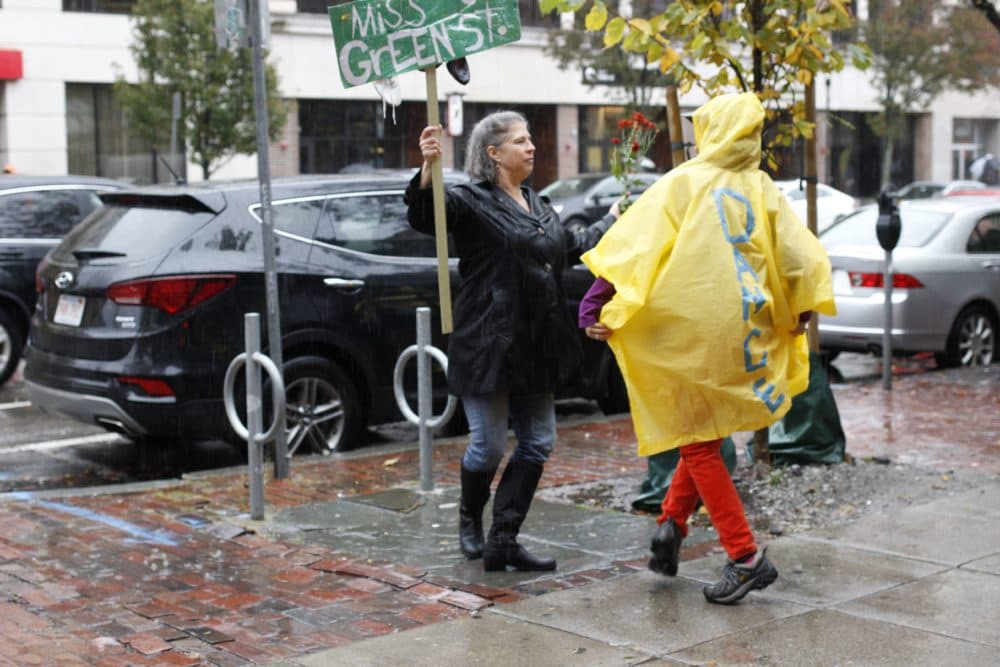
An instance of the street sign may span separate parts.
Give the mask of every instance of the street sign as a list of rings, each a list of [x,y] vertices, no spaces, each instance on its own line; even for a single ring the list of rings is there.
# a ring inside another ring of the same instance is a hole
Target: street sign
[[[345,87],[357,86],[406,72],[425,69],[475,53],[520,40],[521,30],[517,0],[358,0],[351,3],[329,7],[329,12],[342,82]]]
[[[215,0],[215,32],[217,47],[221,49],[249,48],[250,44],[250,24],[248,18],[249,13],[247,0]]]

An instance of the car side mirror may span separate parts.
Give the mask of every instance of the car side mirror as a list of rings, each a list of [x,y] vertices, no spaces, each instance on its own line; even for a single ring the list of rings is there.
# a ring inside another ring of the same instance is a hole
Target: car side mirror
[[[880,245],[883,249],[890,252],[897,246],[901,233],[901,223],[898,206],[893,193],[884,190],[878,197],[879,215],[876,224],[876,235]]]

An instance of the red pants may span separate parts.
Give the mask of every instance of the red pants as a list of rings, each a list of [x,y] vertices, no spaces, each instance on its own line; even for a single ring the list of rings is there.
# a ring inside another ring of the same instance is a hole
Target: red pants
[[[757,548],[740,499],[720,453],[721,439],[687,445],[680,448],[680,459],[661,507],[662,512],[657,522],[662,523],[669,518],[677,524],[683,537],[687,537],[687,520],[694,511],[699,497],[704,503],[722,544],[730,559],[735,561],[756,553]]]

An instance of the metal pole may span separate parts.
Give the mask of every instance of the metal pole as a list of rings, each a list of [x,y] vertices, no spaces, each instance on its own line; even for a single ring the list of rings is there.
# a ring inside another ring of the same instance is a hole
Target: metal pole
[[[807,226],[815,236],[818,231],[817,192],[818,171],[817,148],[817,135],[814,129],[813,135],[805,139],[805,164],[807,215]],[[805,108],[806,120],[816,126],[816,106],[815,77],[806,85],[805,96]],[[810,352],[819,353],[818,313],[813,312],[807,327],[807,335]]]
[[[892,289],[893,285],[892,268],[892,252],[887,250],[885,254],[884,287],[884,321],[882,353],[882,384],[884,390],[891,390],[892,386],[891,368],[892,352],[891,334],[892,326]]]
[[[267,318],[268,344],[269,355],[279,370],[283,371],[283,361],[278,290],[275,262],[275,254],[271,199],[271,180],[269,164],[269,141],[266,85],[262,46],[263,18],[260,8],[260,0],[249,0],[250,12],[255,116],[262,226]],[[288,463],[285,421],[285,415],[277,415],[280,425],[276,432],[274,446],[275,478],[282,479],[288,475]]]
[[[262,395],[260,366],[253,355],[260,351],[260,319],[258,313],[247,313],[244,318],[245,326],[245,343],[246,353],[245,372],[247,392],[248,469],[250,496],[250,515],[253,520],[264,520],[263,467],[262,447],[257,438],[263,431],[262,420]]]
[[[431,344],[431,312],[429,307],[419,307],[416,312],[417,338],[417,373],[418,395],[420,477],[422,491],[432,491],[434,487],[432,467],[432,430],[427,424],[432,417],[432,392],[431,359],[426,350]]]
[[[181,167],[178,163],[178,124],[181,114],[181,96],[179,92],[174,92],[172,96],[171,136],[171,154],[170,159],[176,174],[181,174]]]
[[[831,77],[827,76],[825,81],[826,91],[826,116],[825,120],[826,140],[826,174],[824,180],[828,185],[832,185],[834,180],[833,169],[833,157],[832,153],[833,141],[833,129],[831,103]]]

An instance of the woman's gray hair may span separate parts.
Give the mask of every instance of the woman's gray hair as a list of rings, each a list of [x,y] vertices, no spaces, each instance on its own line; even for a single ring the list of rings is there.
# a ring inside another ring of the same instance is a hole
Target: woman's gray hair
[[[470,135],[466,150],[465,171],[474,179],[495,182],[497,175],[497,165],[487,152],[487,147],[501,145],[514,124],[521,123],[527,124],[527,120],[521,113],[514,111],[499,111],[488,115],[479,121],[474,127]]]

